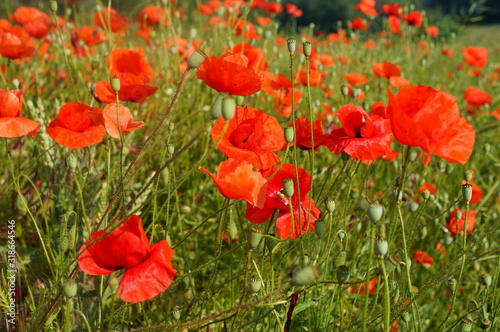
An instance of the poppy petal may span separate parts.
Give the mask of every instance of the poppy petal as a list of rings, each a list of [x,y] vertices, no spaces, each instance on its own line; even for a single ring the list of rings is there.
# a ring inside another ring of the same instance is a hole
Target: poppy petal
[[[41,125],[35,121],[22,117],[2,117],[0,120],[0,137],[4,137],[9,138],[19,137],[23,136],[27,134],[31,137],[33,137],[37,134],[40,129]]]

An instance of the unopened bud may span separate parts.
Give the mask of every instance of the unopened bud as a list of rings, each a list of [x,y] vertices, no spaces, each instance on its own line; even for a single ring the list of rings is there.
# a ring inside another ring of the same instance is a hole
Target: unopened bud
[[[226,121],[231,120],[234,116],[236,109],[236,103],[234,99],[232,98],[224,98],[223,102],[222,103],[222,115]]]
[[[189,56],[187,63],[188,69],[193,69],[197,68],[202,65],[206,58],[207,58],[206,54],[202,51],[198,49]]]
[[[286,142],[288,143],[292,143],[294,139],[294,128],[290,126],[288,126],[284,128],[284,137]]]
[[[292,197],[294,193],[294,184],[293,179],[289,178],[287,178],[283,180],[283,194],[288,197]]]
[[[121,87],[121,83],[120,78],[116,77],[112,77],[110,80],[110,83],[112,88],[115,93],[118,93],[120,91]]]
[[[63,290],[64,294],[67,299],[70,299],[76,296],[78,289],[78,285],[76,281],[72,279],[68,279],[64,282],[63,286]]]
[[[316,266],[311,266],[300,270],[294,273],[291,282],[292,285],[297,286],[304,286],[309,285],[315,282],[320,276],[319,270],[318,270]]]

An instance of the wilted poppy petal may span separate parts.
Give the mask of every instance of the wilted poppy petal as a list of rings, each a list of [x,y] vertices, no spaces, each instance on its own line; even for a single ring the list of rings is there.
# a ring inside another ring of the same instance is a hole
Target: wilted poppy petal
[[[121,299],[127,302],[139,302],[151,299],[167,289],[171,284],[177,272],[172,266],[171,259],[173,251],[165,240],[163,240],[150,247],[151,251],[150,256],[138,265],[126,270],[119,284],[118,293]]]

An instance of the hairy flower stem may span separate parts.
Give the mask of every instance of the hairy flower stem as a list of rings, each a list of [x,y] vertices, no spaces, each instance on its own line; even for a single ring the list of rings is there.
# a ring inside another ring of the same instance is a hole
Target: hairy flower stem
[[[313,127],[313,116],[311,96],[310,75],[310,60],[309,56],[306,56],[306,71],[307,89],[310,126],[311,145],[310,156],[310,166],[311,180],[309,194],[311,198],[313,197],[313,190],[315,163],[315,147]],[[307,216],[307,225],[306,229],[309,229],[311,214],[310,212],[312,208],[313,200],[309,199],[308,211]],[[292,85],[291,89],[292,89],[291,93],[294,94],[294,86]]]
[[[373,256],[374,252],[375,230],[375,226],[369,223],[370,231],[370,237],[369,254],[368,258],[366,274],[365,279],[365,295],[362,316],[362,330],[363,332],[367,331],[367,324],[368,318],[367,316],[369,300],[369,289],[370,273],[371,263]]]
[[[179,97],[186,80],[191,69],[187,68],[182,75],[176,91],[170,103],[166,109],[162,117],[157,125],[139,148],[126,170],[122,178],[127,178],[127,177],[144,149],[151,139],[156,136],[166,119],[172,110]],[[103,221],[106,216],[110,211],[115,201],[122,190],[123,190],[124,184],[122,181],[117,188],[109,204],[98,223],[95,229],[99,229]],[[107,229],[113,224],[111,223],[106,226]]]
[[[379,263],[382,269],[383,276],[384,282],[384,331],[386,332],[390,331],[390,310],[391,312],[390,295],[388,282],[388,278],[384,261],[383,257],[379,257]]]

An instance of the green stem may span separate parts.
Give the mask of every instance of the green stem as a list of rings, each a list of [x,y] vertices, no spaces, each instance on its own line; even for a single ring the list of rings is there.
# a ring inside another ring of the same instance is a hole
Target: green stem
[[[370,271],[371,263],[374,251],[375,228],[370,222],[370,237],[369,254],[365,279],[365,298],[362,315],[362,330],[363,332],[367,331],[367,322],[368,320],[367,316],[369,300],[369,291]]]
[[[386,332],[390,331],[390,309],[391,311],[390,297],[388,281],[388,278],[384,261],[383,257],[380,257],[379,260],[380,265],[382,269],[383,276],[384,282],[384,331]]]

